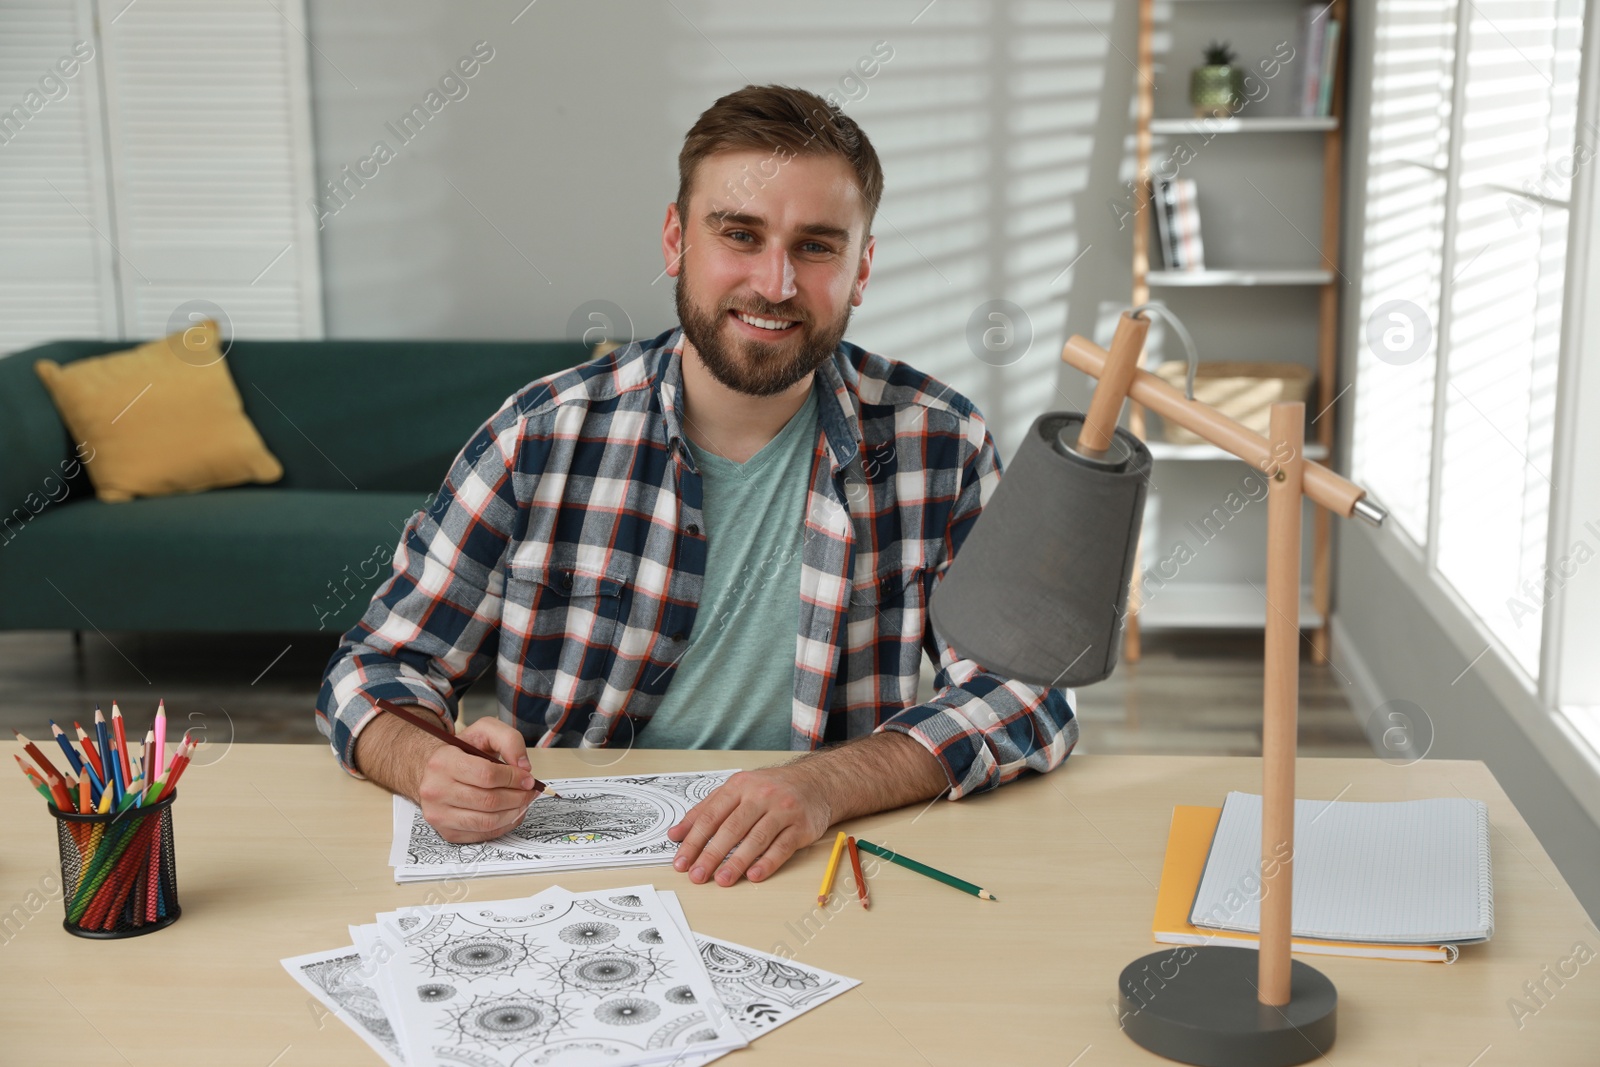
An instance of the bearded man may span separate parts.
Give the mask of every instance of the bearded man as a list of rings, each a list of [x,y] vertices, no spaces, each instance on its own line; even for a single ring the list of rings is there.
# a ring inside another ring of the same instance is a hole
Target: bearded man
[[[732,776],[671,828],[676,868],[697,883],[764,879],[838,822],[944,795],[953,801],[1062,764],[1078,738],[1072,691],[1005,680],[963,656],[931,629],[927,601],[1002,477],[1000,459],[982,416],[969,400],[925,373],[842,340],[870,279],[883,174],[872,144],[853,120],[815,94],[783,86],[749,86],[716,100],[687,133],[679,158],[679,187],[661,231],[666,273],[675,278],[678,327],[533,382],[508,399],[459,454],[434,502],[403,530],[392,573],[330,661],[318,700],[317,720],[344,769],[411,798],[447,841],[477,841],[504,834],[534,802],[538,750],[555,746],[793,750],[797,759]],[[505,762],[482,760],[375,709],[379,698],[412,707],[454,729],[461,692],[493,666],[499,711],[460,734]],[[933,697],[916,700],[923,652],[936,667]]]

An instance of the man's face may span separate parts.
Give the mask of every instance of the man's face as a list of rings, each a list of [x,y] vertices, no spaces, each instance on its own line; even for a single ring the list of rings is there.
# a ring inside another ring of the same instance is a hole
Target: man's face
[[[678,278],[674,298],[683,330],[712,376],[724,386],[756,397],[779,394],[804,378],[834,353],[868,279],[873,242],[863,239],[865,209],[848,164],[837,156],[797,156],[780,149],[775,153],[748,151],[720,153],[703,159],[696,170],[686,217],[679,219],[676,204],[669,207],[662,243],[669,273]]]

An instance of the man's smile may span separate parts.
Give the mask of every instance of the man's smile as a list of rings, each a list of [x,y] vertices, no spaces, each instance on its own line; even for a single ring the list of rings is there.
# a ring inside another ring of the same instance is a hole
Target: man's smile
[[[800,326],[796,320],[776,319],[752,315],[734,308],[728,312],[728,317],[738,323],[738,328],[748,336],[760,338],[764,340],[788,336]]]

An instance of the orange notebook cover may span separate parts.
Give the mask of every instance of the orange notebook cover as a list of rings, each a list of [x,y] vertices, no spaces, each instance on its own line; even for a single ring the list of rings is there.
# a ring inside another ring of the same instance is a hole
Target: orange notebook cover
[[[1200,929],[1187,920],[1202,877],[1211,842],[1221,816],[1221,807],[1174,806],[1152,929],[1155,942],[1171,944],[1224,944],[1257,949],[1259,938],[1249,933]],[[1293,938],[1292,952],[1374,958],[1454,962],[1459,950],[1453,945],[1400,945]]]

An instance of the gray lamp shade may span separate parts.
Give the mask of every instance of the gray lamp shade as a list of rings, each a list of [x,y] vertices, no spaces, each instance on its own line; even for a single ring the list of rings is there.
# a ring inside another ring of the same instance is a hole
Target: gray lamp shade
[[[1107,677],[1115,667],[1152,461],[1149,451],[1138,438],[1119,428],[1104,461],[1091,460],[1056,444],[1075,444],[1084,419],[1081,414],[1054,412],[1036,418],[1010,466],[931,597],[930,614],[935,631],[961,655],[1006,678],[1033,685],[1063,687],[1091,684]]]

